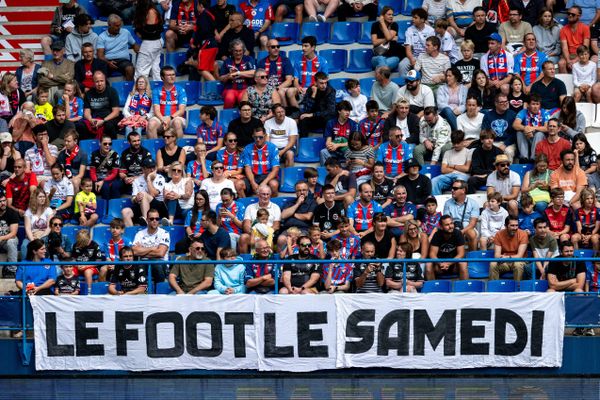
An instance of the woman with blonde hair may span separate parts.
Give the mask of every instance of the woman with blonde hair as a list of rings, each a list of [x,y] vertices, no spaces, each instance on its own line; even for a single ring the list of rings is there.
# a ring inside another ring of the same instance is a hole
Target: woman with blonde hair
[[[91,240],[90,233],[87,229],[80,229],[76,235],[75,244],[73,245],[72,256],[76,261],[81,262],[79,261],[86,262],[103,261],[103,257],[99,246],[96,242]],[[98,275],[98,270],[96,266],[92,265],[78,265],[77,268],[79,274],[83,274],[88,288],[88,293],[90,293],[94,275]]]
[[[146,129],[148,121],[153,115],[152,104],[152,95],[148,78],[144,74],[135,80],[135,84],[128,96],[122,111],[124,117],[119,123],[119,128],[125,128],[125,136],[127,137],[134,130],[140,134]]]
[[[38,187],[30,197],[29,206],[24,215],[25,238],[23,240],[21,248],[22,254],[22,258],[26,257],[28,243],[36,239],[44,239],[50,232],[50,221],[56,212],[50,207],[49,199],[43,188]]]
[[[26,100],[25,93],[20,88],[16,75],[12,73],[5,73],[2,77],[0,84],[0,118],[2,118],[8,123],[17,113],[21,106]]]
[[[185,219],[188,213],[194,205],[194,181],[186,176],[184,165],[177,160],[169,166],[171,180],[165,184],[164,191],[164,197],[167,207],[169,216],[168,219],[163,218],[163,225],[173,225],[175,217]]]

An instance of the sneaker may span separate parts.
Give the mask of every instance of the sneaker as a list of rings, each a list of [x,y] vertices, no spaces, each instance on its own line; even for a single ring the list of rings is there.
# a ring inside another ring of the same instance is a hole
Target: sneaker
[[[583,328],[575,328],[573,332],[572,331],[572,336],[583,336],[585,332],[585,329]]]
[[[584,330],[584,335],[587,336],[595,336],[595,332],[593,328],[588,328]]]
[[[326,18],[321,14],[318,14],[317,16],[317,20],[320,22],[326,22]]]
[[[19,339],[23,337],[23,331],[16,331],[18,332],[14,332],[12,335],[13,338]]]
[[[166,227],[167,226],[172,226],[172,223],[168,218],[164,217],[161,220],[161,225]]]
[[[308,17],[309,22],[318,22],[319,20],[318,21],[317,16],[312,15]]]

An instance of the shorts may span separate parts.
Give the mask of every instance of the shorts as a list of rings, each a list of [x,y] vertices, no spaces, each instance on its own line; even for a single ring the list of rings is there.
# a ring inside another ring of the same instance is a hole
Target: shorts
[[[116,59],[114,60],[110,60],[108,61],[113,61],[116,63],[118,71],[123,74],[125,74],[125,70],[129,67],[134,67],[133,63],[128,59]]]
[[[181,117],[176,117],[171,119],[170,126],[171,128],[173,125],[174,121],[179,120],[181,123],[183,129],[185,129],[187,125],[187,121],[185,118]],[[152,117],[149,122],[154,119],[155,120],[160,123],[162,122],[157,118],[159,117]]]
[[[81,266],[77,266],[77,269],[74,271],[78,271],[80,275],[83,274],[84,271],[90,270],[92,271],[92,275],[98,275],[98,268],[97,270],[96,266],[83,266],[79,265]]]
[[[438,266],[437,262],[435,265],[436,269],[435,268],[436,275],[440,275],[444,276],[449,275],[458,275],[458,263],[454,263],[449,267],[447,271],[442,272],[438,272],[437,268]]]
[[[261,185],[263,181],[267,178],[268,174],[264,174],[260,175],[254,175],[254,179],[257,184]],[[248,178],[244,176],[244,182],[246,186],[246,189],[247,195],[252,195],[252,187]]]
[[[185,35],[181,35],[177,32],[176,48],[180,48],[186,46],[186,48],[189,44],[191,40],[193,35],[193,31],[190,33]]]

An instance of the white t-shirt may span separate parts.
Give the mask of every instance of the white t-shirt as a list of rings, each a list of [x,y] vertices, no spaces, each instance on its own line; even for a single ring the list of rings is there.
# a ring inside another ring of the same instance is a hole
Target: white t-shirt
[[[61,181],[55,181],[54,179],[46,180],[44,184],[44,190],[48,195],[53,188],[57,188],[50,202],[51,205],[57,207],[66,201],[68,196],[74,196],[74,188],[72,183],[67,177],[63,177]]]
[[[468,117],[466,113],[461,114],[457,118],[457,129],[462,130],[465,134],[465,140],[475,140],[479,139],[484,114],[479,112],[476,117],[472,119]]]
[[[350,113],[350,119],[351,119],[358,123],[363,119],[367,117],[366,102],[367,104],[368,99],[365,95],[361,94],[356,97],[351,96],[349,93],[343,96],[343,100],[348,101],[352,105],[352,109]]]
[[[132,184],[132,196],[136,196],[140,192],[148,193],[148,187],[145,176],[141,175],[134,180]],[[163,198],[165,183],[166,185],[165,178],[161,175],[157,173],[153,183],[154,188],[159,191],[158,195],[154,198],[158,201],[163,201],[164,197]]]
[[[203,180],[200,189],[204,190],[208,193],[209,199],[209,205],[212,210],[216,211],[216,206],[221,202],[221,198],[220,194],[222,189],[226,188],[230,188],[233,192],[237,194],[233,183],[230,179],[225,179],[219,183],[215,183],[212,178]]]
[[[406,31],[405,46],[410,45],[412,49],[413,56],[416,58],[425,52],[426,39],[431,36],[436,36],[434,29],[430,25],[425,25],[420,32],[416,27],[410,25]]]
[[[270,202],[268,207],[266,208],[269,213],[268,226],[272,227],[275,221],[281,221],[281,212],[280,208],[276,203]],[[252,223],[256,218],[257,213],[260,208],[265,208],[265,207],[259,207],[259,203],[253,203],[246,208],[244,216],[244,220],[250,220]]]
[[[177,184],[172,181],[165,184],[164,189],[166,191],[174,192],[180,195],[185,195],[187,181],[192,178],[183,178]],[[182,210],[189,210],[193,207],[194,203],[194,195],[192,191],[192,195],[187,199],[179,199],[178,201],[180,206]]]
[[[42,176],[51,177],[51,165],[47,161],[43,151],[40,151],[36,145],[26,151],[24,159],[25,159],[26,163],[29,163],[31,167],[31,171],[37,176]],[[48,144],[49,151],[53,157],[57,157],[58,153],[58,150],[56,146],[51,144]]]
[[[398,92],[399,97],[402,97],[409,101],[410,105],[421,108],[423,108],[431,106],[435,106],[435,97],[431,88],[423,84],[419,84],[419,92],[414,96],[408,89],[406,85],[400,88]]]
[[[148,227],[142,230],[137,232],[134,238],[133,245],[139,245],[145,248],[154,248],[160,245],[167,245],[167,250],[170,246],[170,236],[168,232],[163,229],[159,227],[154,234],[149,234]],[[168,261],[169,257],[169,252],[167,251],[164,256],[162,260]]]
[[[282,124],[278,124],[275,118],[271,118],[265,122],[264,127],[266,132],[269,137],[269,141],[275,145],[278,149],[282,149],[286,147],[289,143],[289,138],[292,136],[298,136],[298,130],[296,122],[292,119],[286,116]]]
[[[33,231],[41,231],[46,230],[49,225],[49,220],[53,217],[55,212],[51,207],[47,207],[40,216],[33,214],[29,208],[25,212],[25,217],[30,217],[31,229]]]

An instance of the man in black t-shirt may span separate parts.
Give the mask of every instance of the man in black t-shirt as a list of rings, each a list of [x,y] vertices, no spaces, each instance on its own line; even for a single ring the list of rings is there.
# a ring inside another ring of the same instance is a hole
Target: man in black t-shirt
[[[583,292],[586,278],[586,267],[584,262],[562,261],[558,260],[549,262],[547,273],[548,286],[549,284],[548,292],[564,291],[565,292]],[[574,247],[573,243],[569,241],[560,243],[560,257],[569,258],[574,257]]]
[[[345,207],[347,207],[354,202],[357,192],[357,187],[356,176],[351,172],[341,167],[340,162],[335,157],[331,157],[326,160],[325,165],[327,172],[325,179],[325,184],[331,184],[335,189],[335,202],[343,202]]]
[[[314,212],[313,221],[313,225],[319,226],[322,233],[321,236],[322,239],[329,239],[337,232],[336,228],[341,218],[342,217],[346,216],[346,210],[342,203],[343,202],[335,202],[335,188],[329,184],[325,184],[322,190],[322,196],[325,201],[317,206]]]
[[[377,161],[373,168],[373,177],[371,181],[371,185],[373,186],[373,200],[377,202],[382,205],[382,208],[384,208],[393,202],[393,189],[395,185],[393,180],[385,176],[383,162]]]
[[[106,76],[100,71],[96,71],[93,76],[94,87],[84,94],[84,116],[86,128],[84,132],[80,132],[86,135],[80,139],[97,138],[100,131],[108,134],[115,140],[119,131],[118,124],[121,118],[121,114],[119,104],[119,97],[117,91],[106,84]]]
[[[407,195],[407,201],[416,205],[425,205],[427,198],[431,196],[432,186],[430,178],[425,175],[420,174],[421,166],[413,157],[404,162],[404,166],[403,167],[407,174],[400,178],[396,183],[405,187]]]
[[[0,251],[7,253],[7,261],[16,265],[18,254],[18,241],[17,234],[19,221],[19,217],[18,213],[8,206],[6,195],[4,192],[0,192]],[[14,278],[17,267],[14,265],[9,266],[4,266],[2,273],[4,278]]]
[[[90,167],[90,176],[94,185],[94,191],[99,194],[103,199],[107,200],[120,197],[122,182],[119,176],[120,166],[120,160],[119,155],[116,151],[112,150],[112,139],[107,135],[102,137],[99,150],[92,151]]]
[[[235,133],[238,139],[238,147],[243,148],[249,144],[254,143],[253,135],[255,128],[262,128],[263,126],[262,122],[258,119],[252,116],[252,110],[251,105],[247,102],[243,101],[239,103],[240,117],[237,118],[231,121],[228,126],[228,132],[232,132]]]
[[[486,13],[483,7],[478,6],[473,9],[473,19],[474,23],[467,28],[466,27],[464,38],[466,40],[470,40],[474,43],[476,58],[479,58],[488,51],[488,36],[497,31],[495,23],[486,22]]]
[[[431,240],[428,259],[455,259],[460,260],[465,258],[465,239],[460,230],[456,229],[452,216],[448,215],[443,215],[440,220],[441,229],[436,232]],[[441,262],[437,263],[428,263],[426,267],[426,276],[427,280],[432,280],[436,279],[436,275],[441,275],[458,274],[460,280],[468,279],[468,271],[466,262]]]
[[[51,120],[45,123],[46,128],[49,136],[49,141],[60,149],[63,145],[64,139],[64,134],[68,131],[75,128],[75,123],[66,120],[66,110],[65,106],[61,104],[62,105],[56,105],[53,109],[54,119]]]
[[[147,272],[145,267],[140,265],[117,265],[111,276],[110,286],[108,290],[111,295],[126,295],[146,294],[147,288]],[[134,253],[131,247],[125,246],[120,249],[119,260],[125,262],[134,260]],[[121,286],[117,289],[117,285]]]
[[[354,265],[353,276],[356,286],[356,293],[382,293],[385,280],[383,267],[381,263],[358,263]],[[362,247],[362,259],[372,259],[376,258],[375,249],[375,245],[371,242],[363,242]]]
[[[314,294],[318,293],[317,286],[321,273],[320,264],[314,263],[295,263],[291,264],[284,264],[282,280],[283,286],[278,293],[282,294]],[[314,258],[311,254],[311,239],[307,236],[300,236],[298,239],[298,253],[287,257],[288,260],[306,260]]]
[[[225,33],[228,29],[229,19],[232,14],[236,12],[236,7],[231,4],[227,4],[227,0],[217,0],[216,4],[209,8],[209,12],[216,18],[214,22],[217,34],[215,36],[216,40],[220,41]]]
[[[122,156],[121,154],[119,177],[124,183],[123,188],[127,194],[131,194],[131,186],[134,180],[143,174],[142,167],[143,161],[149,158],[152,159],[151,153],[141,145],[141,138],[139,133],[134,131],[128,135],[128,140],[130,147],[123,151]]]

